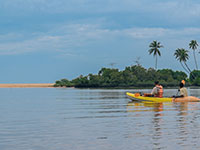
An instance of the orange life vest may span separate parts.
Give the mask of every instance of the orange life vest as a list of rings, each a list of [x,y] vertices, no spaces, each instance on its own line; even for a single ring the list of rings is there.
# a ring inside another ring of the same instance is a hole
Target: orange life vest
[[[160,85],[156,85],[156,86],[158,90],[158,93],[154,96],[162,98],[163,96],[163,87]]]

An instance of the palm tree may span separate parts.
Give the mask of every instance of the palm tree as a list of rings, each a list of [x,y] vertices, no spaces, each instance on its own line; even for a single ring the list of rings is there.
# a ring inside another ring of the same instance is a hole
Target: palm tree
[[[198,44],[196,40],[191,40],[189,44],[189,49],[190,47],[193,51],[193,54],[196,67],[197,71],[198,70],[198,66],[195,53],[196,48],[197,50]]]
[[[161,56],[161,54],[159,50],[159,48],[163,48],[163,46],[159,43],[161,42],[153,41],[154,42],[150,43],[149,47],[150,47],[149,51],[149,55],[151,55],[153,52],[153,56],[156,57],[155,68],[157,71],[157,55]]]
[[[182,67],[183,67],[186,72],[190,74],[191,72],[191,71],[186,62],[187,62],[188,58],[189,60],[188,50],[186,50],[182,48],[178,48],[177,50],[176,48],[174,55],[179,62],[180,62]],[[194,78],[193,74],[191,74],[193,77]],[[184,65],[182,63],[183,61]],[[185,67],[186,65],[186,69]]]

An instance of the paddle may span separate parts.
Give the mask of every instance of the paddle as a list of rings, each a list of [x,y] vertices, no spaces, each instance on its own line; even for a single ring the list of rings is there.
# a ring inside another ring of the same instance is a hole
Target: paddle
[[[180,91],[180,90],[179,88],[175,96],[172,96],[174,99],[179,97],[183,97],[182,96],[178,96],[178,94]]]
[[[175,96],[178,96],[179,91],[180,92],[179,88]]]

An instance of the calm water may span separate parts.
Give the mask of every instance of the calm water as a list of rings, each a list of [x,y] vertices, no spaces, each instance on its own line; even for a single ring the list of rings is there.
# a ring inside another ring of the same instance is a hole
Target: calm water
[[[5,89],[1,88],[0,93],[0,150],[117,150],[130,149],[134,150],[138,149],[142,150],[153,149],[169,150],[174,149],[200,149],[200,103],[171,103],[159,104],[133,103],[126,97],[125,92],[135,92],[143,90],[123,90],[75,89],[34,88],[17,88]],[[193,90],[189,89],[190,95],[200,97],[200,89]],[[165,96],[176,95],[176,89],[165,90]],[[142,92],[148,92],[151,90],[145,90]]]

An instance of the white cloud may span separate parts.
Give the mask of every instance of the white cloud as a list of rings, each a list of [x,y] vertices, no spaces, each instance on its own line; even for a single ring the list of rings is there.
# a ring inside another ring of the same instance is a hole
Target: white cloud
[[[0,55],[8,55],[19,54],[32,52],[37,51],[41,51],[45,50],[48,51],[50,47],[51,49],[49,50],[56,49],[58,47],[59,37],[55,36],[41,36],[43,37],[39,37],[31,39],[21,39],[21,41],[15,42],[11,42],[1,43],[0,46]]]
[[[63,24],[70,23],[98,23],[99,20],[103,18],[107,27],[114,28],[126,28],[127,26],[134,25],[137,27],[176,27],[195,27],[199,26],[200,10],[200,2],[193,0],[167,0],[163,1],[159,0],[14,0],[10,1],[3,0],[5,1],[0,0],[0,6],[1,14],[4,18],[5,22],[19,25],[23,26],[21,28],[25,26],[31,28],[30,30],[36,29],[30,25],[30,22],[35,25],[48,26],[54,25],[59,23]],[[30,19],[28,22],[27,19]]]
[[[132,29],[128,29],[124,30],[125,33],[136,39],[146,39],[157,38],[165,36],[169,29],[159,28],[130,28]]]
[[[124,31],[132,37],[138,39],[148,39],[157,38],[155,39],[162,38],[168,38],[179,39],[191,37],[198,38],[198,36],[200,33],[200,28],[188,28],[178,29],[160,28],[131,28],[129,29],[125,29]]]
[[[193,39],[200,40],[198,35],[200,34],[200,28],[187,28],[179,29],[157,28],[130,28],[126,29],[116,30],[105,29],[98,25],[86,24],[83,25],[79,24],[72,24],[70,25],[65,25],[50,31],[46,33],[37,34],[33,34],[34,36],[25,37],[22,35],[10,33],[6,35],[1,35],[0,37],[1,41],[6,41],[8,42],[0,43],[0,55],[6,55],[26,53],[32,52],[49,51],[57,52],[62,54],[73,55],[77,53],[84,53],[85,50],[92,45],[94,49],[99,43],[103,46],[103,44],[113,40],[120,44],[120,39],[126,39],[131,41],[131,39],[144,40],[163,40],[174,39],[178,40],[189,39]],[[8,41],[8,39],[12,34],[13,39],[18,37],[18,41]]]

